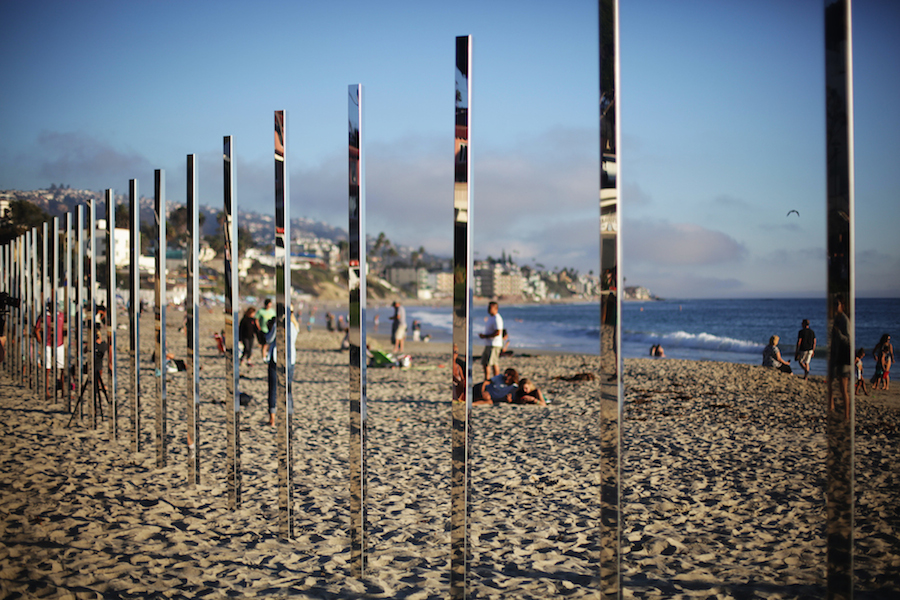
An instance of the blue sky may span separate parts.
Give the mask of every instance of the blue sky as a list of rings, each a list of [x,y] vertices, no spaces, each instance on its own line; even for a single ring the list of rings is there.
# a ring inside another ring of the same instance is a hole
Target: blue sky
[[[273,212],[272,111],[287,109],[292,213],[346,227],[346,89],[350,83],[366,86],[368,232],[385,232],[393,241],[449,255],[451,246],[454,63],[455,35],[475,36],[473,155],[475,167],[475,244],[478,258],[512,252],[517,261],[598,271],[597,2],[201,2],[0,2],[0,73],[5,91],[0,102],[0,189],[35,189],[63,182],[79,188],[127,190],[127,179],[138,178],[143,194],[152,195],[152,169],[166,168],[169,200],[183,200],[185,154],[198,153],[201,201],[216,206],[221,203],[221,136],[236,136],[238,202],[242,208]],[[824,292],[824,143],[822,2],[754,2],[626,0],[621,5],[621,171],[624,246],[623,271],[629,285],[644,285],[666,297],[818,296]],[[898,77],[900,10],[895,2],[869,0],[854,3],[858,287],[861,296],[900,296],[900,177],[895,166],[900,155],[900,83]]]

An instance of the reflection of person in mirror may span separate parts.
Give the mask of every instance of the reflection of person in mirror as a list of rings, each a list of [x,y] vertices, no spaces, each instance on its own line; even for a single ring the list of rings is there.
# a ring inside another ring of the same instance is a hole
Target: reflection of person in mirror
[[[513,394],[516,392],[519,379],[517,371],[513,368],[509,368],[502,374],[496,375],[489,380],[484,381],[473,388],[473,405],[492,405],[496,401],[500,401],[510,403],[513,401]]]
[[[452,374],[453,388],[452,397],[453,401],[465,401],[465,388],[466,384],[465,369],[465,363],[459,360],[458,344],[453,344],[453,353]]]
[[[861,389],[863,394],[868,395],[868,392],[863,373],[863,359],[865,355],[865,350],[861,346],[857,351],[855,357],[855,369],[856,379],[855,392],[859,393]]]
[[[488,306],[488,316],[485,322],[484,332],[478,335],[481,339],[486,340],[486,345],[482,355],[481,362],[484,369],[484,378],[486,381],[491,378],[490,373],[492,370],[494,376],[500,375],[499,364],[500,353],[503,346],[503,339],[502,335],[503,327],[503,320],[499,313],[499,304],[495,301],[491,301]]]
[[[849,325],[849,319],[845,312],[844,302],[840,296],[834,300],[834,309],[833,324],[831,334],[829,363],[828,402],[830,411],[835,411],[835,406],[833,394],[833,380],[837,380],[841,397],[844,404],[845,418],[850,419],[849,380],[851,367],[851,357],[852,349],[850,345]]]
[[[809,326],[809,322],[806,318],[802,320],[801,329],[798,333],[798,337],[795,349],[795,359],[803,370],[804,374],[803,379],[808,379],[810,368],[810,362],[813,356],[816,345],[816,339],[814,331]]]
[[[777,345],[780,339],[779,335],[774,335],[770,337],[769,344],[764,348],[762,353],[763,357],[762,366],[777,368],[783,372],[788,373],[792,373],[790,362],[783,359]]]

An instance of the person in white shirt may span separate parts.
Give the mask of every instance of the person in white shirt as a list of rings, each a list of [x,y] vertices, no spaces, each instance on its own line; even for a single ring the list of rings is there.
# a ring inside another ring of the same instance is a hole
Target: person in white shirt
[[[480,338],[486,340],[488,344],[485,348],[482,355],[481,362],[484,369],[484,378],[487,382],[491,377],[490,372],[492,370],[494,376],[499,375],[500,371],[499,366],[499,360],[503,342],[502,332],[503,330],[503,320],[499,312],[499,307],[497,302],[491,301],[488,306],[488,317],[485,324],[484,333],[480,334]]]

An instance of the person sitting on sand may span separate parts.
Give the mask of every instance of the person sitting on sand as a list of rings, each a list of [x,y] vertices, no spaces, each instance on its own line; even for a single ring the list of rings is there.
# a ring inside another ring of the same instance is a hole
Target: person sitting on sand
[[[855,357],[856,385],[854,391],[859,394],[861,388],[864,395],[868,395],[868,392],[865,380],[863,376],[863,359],[865,355],[865,350],[861,346],[857,351]]]
[[[532,404],[542,406],[546,406],[547,404],[541,391],[536,387],[532,381],[526,378],[519,379],[518,387],[513,396],[513,404]]]
[[[779,335],[772,335],[768,345],[764,348],[762,353],[763,357],[762,366],[777,368],[783,372],[790,374],[792,372],[789,361],[784,360],[777,345],[780,339]]]
[[[515,393],[519,379],[517,371],[512,368],[508,368],[501,374],[495,375],[491,379],[478,384],[473,389],[473,405],[492,405],[496,401],[502,401],[508,403],[513,402],[513,394]]]

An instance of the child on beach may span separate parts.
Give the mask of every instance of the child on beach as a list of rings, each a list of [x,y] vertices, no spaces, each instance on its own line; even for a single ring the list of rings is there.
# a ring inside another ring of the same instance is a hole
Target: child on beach
[[[546,402],[540,390],[528,378],[523,378],[519,380],[519,385],[513,396],[513,404],[535,404],[541,406],[546,406]]]
[[[868,392],[865,380],[863,376],[863,358],[865,354],[864,348],[860,347],[857,351],[855,356],[856,382],[855,392],[859,393],[861,388],[864,395],[868,395]]]

